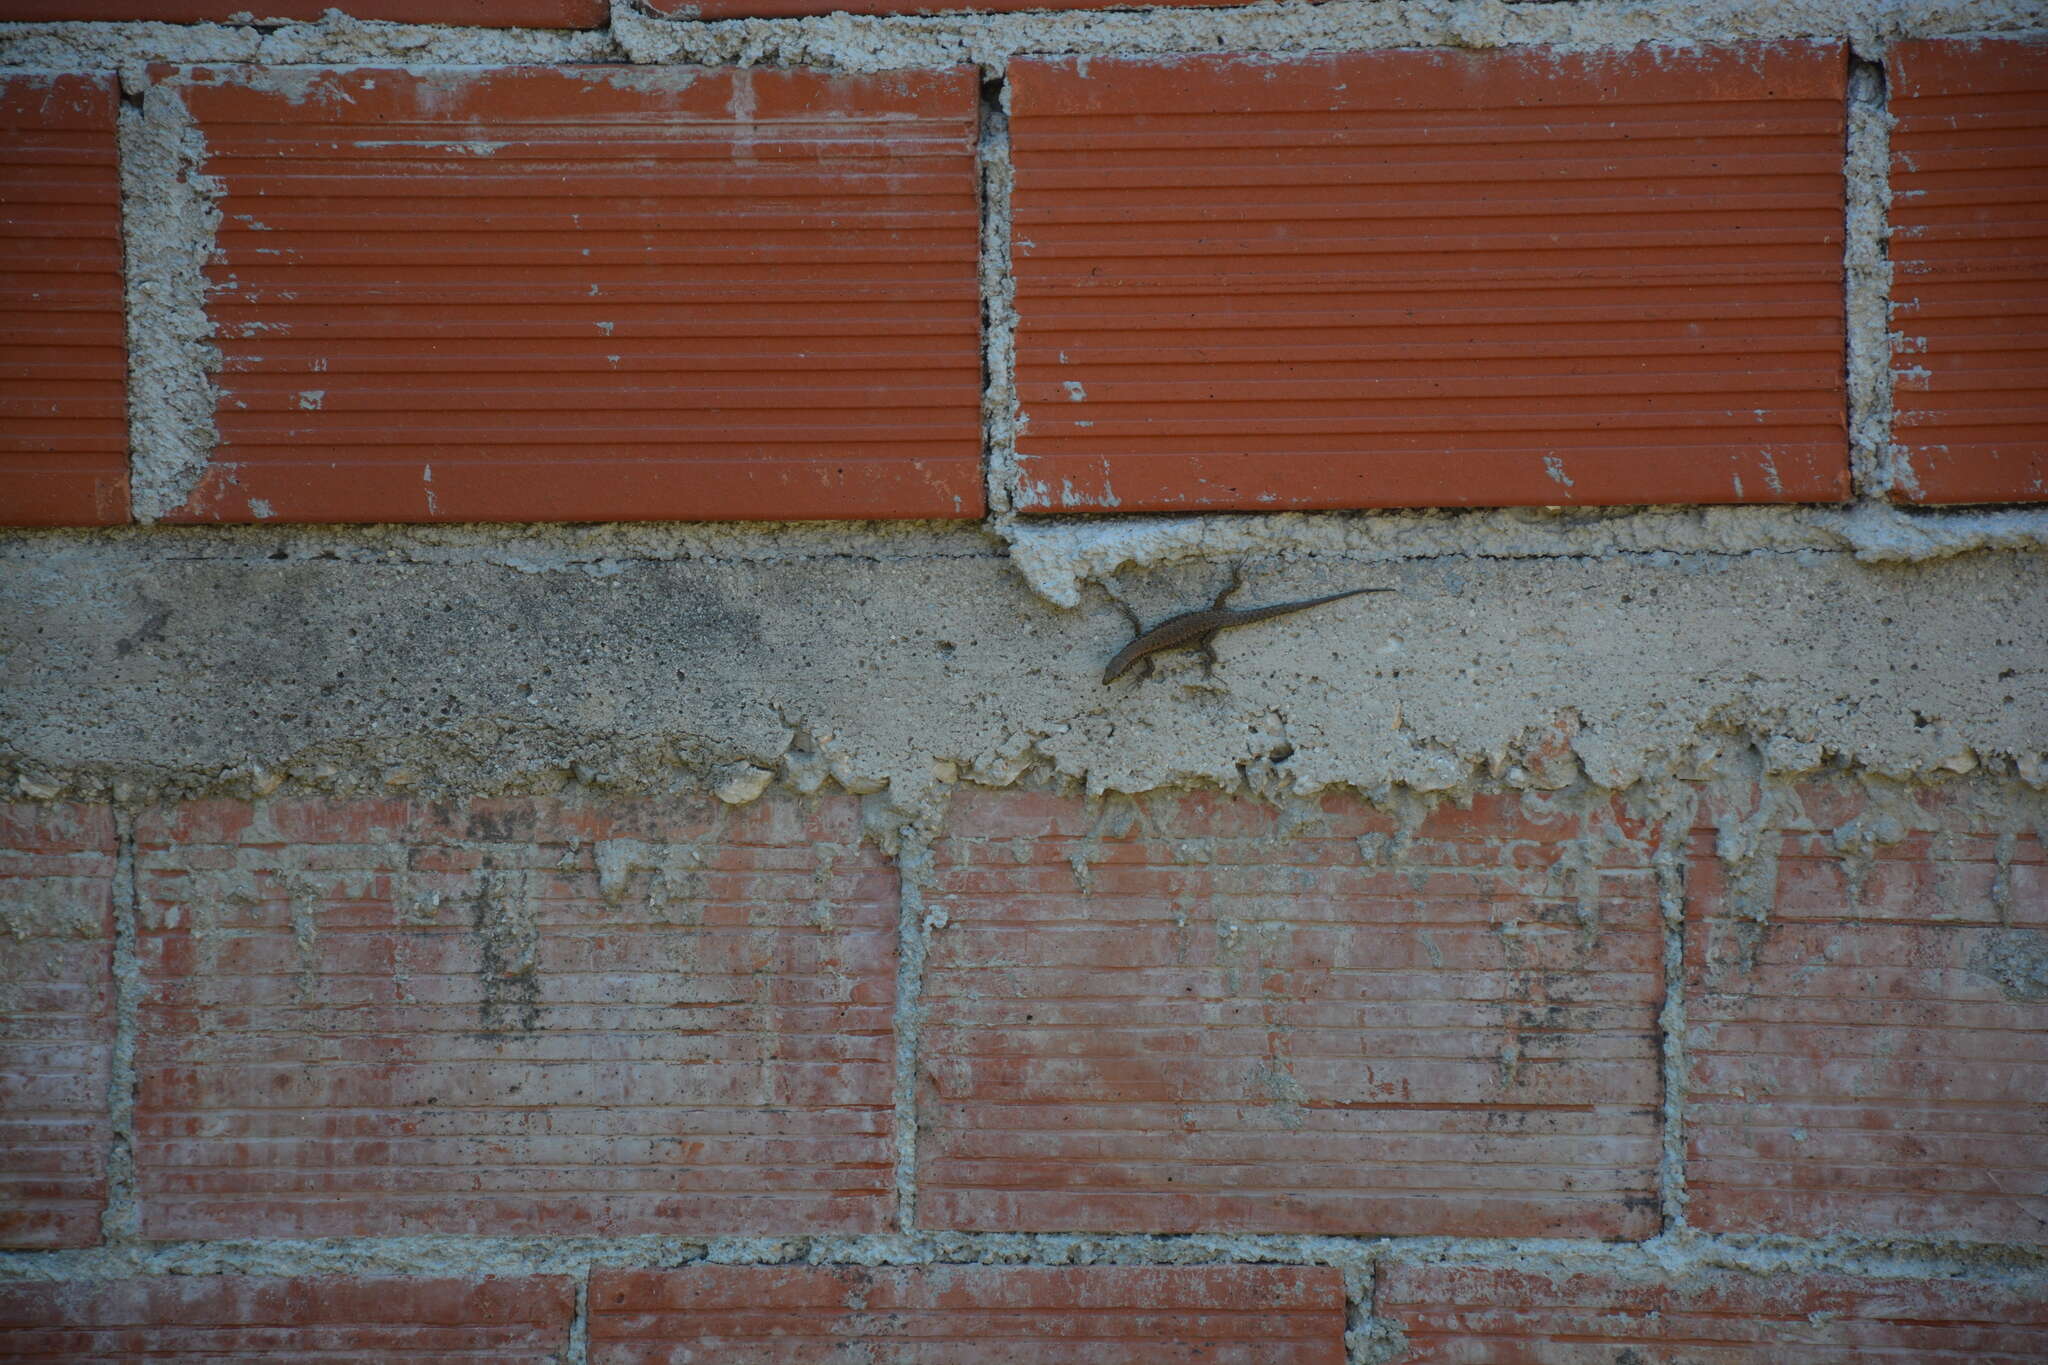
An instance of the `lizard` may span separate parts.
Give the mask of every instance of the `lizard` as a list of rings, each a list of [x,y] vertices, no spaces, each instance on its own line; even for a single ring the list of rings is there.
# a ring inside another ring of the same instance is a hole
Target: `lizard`
[[[1177,614],[1147,631],[1125,605],[1119,602],[1139,633],[1106,666],[1102,681],[1107,686],[1143,660],[1150,670],[1152,655],[1177,648],[1195,648],[1201,650],[1210,669],[1216,662],[1213,646],[1214,636],[1219,632],[1361,594],[1396,591],[1387,587],[1357,588],[1326,595],[1256,607],[1234,609],[1223,606],[1226,600],[1242,586],[1241,572],[1234,572],[1232,582],[1219,593],[1210,607]]]

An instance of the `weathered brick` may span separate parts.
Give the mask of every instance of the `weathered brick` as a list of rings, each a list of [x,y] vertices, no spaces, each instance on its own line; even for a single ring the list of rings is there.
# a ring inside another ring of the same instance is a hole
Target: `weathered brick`
[[[1262,804],[1208,795],[1114,803],[1085,818],[1081,803],[994,794],[960,797],[939,847],[929,903],[950,919],[931,944],[924,998],[918,1218],[923,1226],[985,1230],[1256,1231],[1337,1233],[1640,1236],[1656,1231],[1658,912],[1645,835],[1610,810],[1495,799],[1435,813],[1406,835],[1361,804],[1334,799],[1288,824]]]
[[[28,1247],[75,1246],[96,1242],[106,1193],[109,1069],[114,1023],[111,956],[115,832],[106,808],[71,805],[0,805],[0,1245]]]
[[[563,1232],[590,1233],[868,1231],[890,1219],[895,886],[879,854],[860,846],[852,801],[766,800],[733,814],[714,802],[668,798],[659,802],[211,803],[176,808],[138,824],[143,978],[136,1149],[146,1234],[161,1237]]]
[[[456,1358],[539,1365],[561,1361],[575,1307],[575,1283],[564,1277],[437,1279],[202,1277],[179,1276],[115,1281],[0,1285],[0,1358],[73,1362],[314,1360],[324,1365],[434,1365]]]
[[[1020,508],[1036,512],[1834,500],[1849,493],[1843,402],[1842,256],[1845,54],[1839,43],[1797,43],[1580,53],[1537,49],[1023,60],[1010,65],[1018,332]]]
[[[1894,496],[1918,503],[2048,501],[2048,178],[2040,150],[2048,138],[2048,42],[2033,40],[1927,40],[1896,43],[1886,53],[1893,128],[1890,256],[1893,268],[1894,444],[1903,471]]]
[[[2027,1242],[2048,1241],[2048,938],[2048,872],[2037,833],[2015,818],[1983,814],[1953,790],[1924,791],[1871,806],[1852,789],[1814,786],[1760,813],[1754,807],[1727,810],[1716,823],[1754,825],[1755,857],[1723,859],[1711,828],[1694,834],[1687,899],[1687,1178],[1692,1222],[1711,1231],[1887,1235]]]
[[[0,0],[0,20],[25,22],[78,21],[230,22],[255,13],[265,19],[318,20],[331,9],[358,19],[405,23],[471,25],[484,27],[590,28],[602,26],[610,15],[607,0],[338,0],[262,0],[252,6],[249,0]]]
[[[222,199],[209,302],[222,358],[216,456],[178,521],[411,521],[917,517],[981,515],[976,78],[970,68],[850,76],[798,70],[580,67],[164,72],[197,122]]]
[[[93,525],[123,522],[129,515],[125,390],[126,368],[120,192],[116,132],[117,91],[112,74],[14,72],[0,79],[0,306],[0,525]]]
[[[989,1365],[1116,1365],[1128,1361],[1200,1361],[1212,1365],[1338,1365],[1344,1360],[1345,1301],[1341,1275],[1323,1267],[999,1267],[867,1268],[699,1266],[673,1271],[596,1271],[590,1287],[590,1359],[593,1365],[683,1365],[687,1362],[857,1362],[885,1359],[896,1365],[940,1365],[969,1359]]]
[[[1820,1365],[1911,1360],[1916,1365],[2014,1365],[2048,1358],[2048,1284],[1891,1278],[1867,1279],[1786,1269],[1768,1274],[1715,1270],[1675,1279],[1602,1273],[1557,1274],[1470,1266],[1394,1265],[1382,1271],[1373,1314],[1399,1324],[1409,1345],[1402,1365],[1749,1365],[1764,1360]]]

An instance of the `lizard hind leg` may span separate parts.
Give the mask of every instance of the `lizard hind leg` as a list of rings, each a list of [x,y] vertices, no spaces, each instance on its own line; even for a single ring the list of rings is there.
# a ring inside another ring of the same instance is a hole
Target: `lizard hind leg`
[[[1197,638],[1193,646],[1203,659],[1203,676],[1205,680],[1213,680],[1215,669],[1219,661],[1213,645],[1219,632],[1211,631]]]

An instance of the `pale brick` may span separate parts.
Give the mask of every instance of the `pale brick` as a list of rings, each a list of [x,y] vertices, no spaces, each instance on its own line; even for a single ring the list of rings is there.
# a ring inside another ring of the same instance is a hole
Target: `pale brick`
[[[1403,840],[1387,820],[1343,801],[1286,826],[1262,804],[1203,795],[1105,807],[1091,833],[1077,814],[1029,797],[1030,818],[997,793],[956,802],[928,901],[950,920],[931,943],[921,1064],[919,1223],[966,1229],[1640,1236],[1656,1231],[1656,1005],[1662,993],[1656,890],[1641,835],[1603,804],[1580,815],[1551,803],[1490,800],[1470,810],[1444,809]]]
[[[1939,792],[1874,812],[1850,789],[1815,787],[1767,824],[1758,858],[1728,868],[1717,854],[1711,828],[1694,834],[1688,895],[1686,1127],[1691,1220],[1712,1231],[1919,1236],[1990,1241],[2048,1242],[2048,882],[2038,835]],[[1876,829],[1894,840],[1867,847],[1829,831]]]
[[[1977,1283],[1940,1279],[1869,1279],[1789,1270],[1767,1274],[1717,1270],[1667,1280],[1653,1274],[1545,1273],[1507,1268],[1395,1265],[1382,1271],[1373,1314],[1399,1326],[1407,1342],[1401,1365],[1752,1365],[1765,1361],[1818,1365],[1910,1361],[1917,1365],[2018,1365],[2048,1357],[2048,1286],[2039,1281]]]
[[[868,1231],[886,1226],[889,1209],[895,882],[877,854],[858,845],[854,808],[844,800],[730,814],[715,802],[284,803],[252,809],[180,808],[140,830],[144,975],[136,1149],[147,1234],[157,1237],[561,1233]]]
[[[1115,1365],[1134,1360],[1232,1365],[1340,1365],[1344,1360],[1345,1301],[1341,1277],[1334,1269],[1293,1267],[987,1267],[866,1268],[701,1266],[672,1271],[597,1271],[590,1286],[590,1359],[593,1365],[687,1365],[691,1362],[834,1365],[887,1360],[893,1365]]]
[[[114,1024],[111,954],[115,832],[106,808],[69,805],[0,807],[0,1245],[24,1247],[76,1246],[96,1242],[106,1190],[109,1070]]]
[[[451,1360],[489,1361],[496,1365],[552,1365],[564,1358],[575,1301],[574,1283],[567,1278],[397,1279],[226,1277],[164,1277],[116,1281],[0,1285],[0,1357],[18,1361],[106,1362],[291,1360],[331,1365],[438,1365]]]

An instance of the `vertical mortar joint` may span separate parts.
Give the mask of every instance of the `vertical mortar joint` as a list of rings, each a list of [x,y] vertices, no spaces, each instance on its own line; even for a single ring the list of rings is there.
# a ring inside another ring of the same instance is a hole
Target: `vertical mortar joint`
[[[141,1219],[135,1177],[133,1132],[137,1081],[135,1053],[142,982],[138,949],[138,926],[141,901],[133,813],[123,808],[116,808],[116,861],[113,888],[110,984],[114,994],[114,1033],[108,1062],[108,1144],[106,1156],[106,1195],[101,1220],[102,1241],[111,1244],[135,1243],[141,1239]]]
[[[1910,480],[1910,471],[1901,466],[1892,443],[1893,399],[1891,308],[1892,268],[1889,253],[1891,118],[1884,69],[1879,62],[1859,56],[1851,59],[1846,102],[1844,266],[1845,387],[1852,485],[1859,498],[1879,501]]]
[[[985,66],[980,88],[978,143],[980,212],[979,270],[982,302],[983,452],[985,488],[991,521],[999,533],[1013,519],[1018,474],[1016,440],[1019,419],[1015,382],[1015,343],[1017,326],[1012,251],[1012,210],[1013,172],[1010,155],[1009,90],[1002,66]]]
[[[917,1103],[923,1015],[922,992],[931,931],[945,923],[944,911],[927,909],[926,890],[932,883],[932,834],[912,822],[900,828],[896,861],[899,883],[898,963],[893,1021],[894,1041],[893,1134],[895,1149],[894,1175],[898,1231],[906,1236],[916,1230],[917,1195],[916,1178],[918,1132]]]

